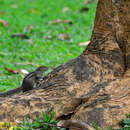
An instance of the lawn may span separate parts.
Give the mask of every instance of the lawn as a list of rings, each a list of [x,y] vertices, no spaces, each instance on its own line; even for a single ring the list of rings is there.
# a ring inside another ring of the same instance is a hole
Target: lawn
[[[47,66],[52,70],[57,66],[66,62],[80,55],[83,51],[85,47],[79,46],[79,43],[89,41],[91,36],[96,8],[96,2],[93,2],[87,5],[84,4],[84,0],[20,0],[0,0],[0,20],[5,20],[3,21],[9,22],[5,25],[2,24],[4,23],[0,23],[0,90],[5,91],[8,89],[17,88],[21,83],[23,78],[21,74],[15,74],[8,72],[5,68],[12,69],[10,70],[24,69],[30,72],[34,70],[39,65],[43,65]],[[12,38],[11,36],[16,33],[20,33],[24,34],[30,38],[28,39],[22,39],[18,37]],[[69,22],[73,24],[63,23],[52,24],[56,19],[66,20],[71,21]],[[59,34],[68,34],[69,37],[65,39],[60,38]],[[83,7],[87,7],[89,9],[86,11],[80,11]]]

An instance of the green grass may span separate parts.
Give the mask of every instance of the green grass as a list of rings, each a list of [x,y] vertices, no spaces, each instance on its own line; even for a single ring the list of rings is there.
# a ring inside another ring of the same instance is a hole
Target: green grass
[[[21,84],[22,80],[21,75],[12,74],[6,71],[5,66],[13,70],[20,69],[25,69],[29,71],[33,71],[37,66],[26,64],[30,62],[41,65],[46,65],[52,69],[61,64],[65,63],[81,54],[85,47],[81,47],[78,45],[80,42],[84,42],[90,40],[90,38],[93,26],[94,19],[96,8],[96,4],[95,2],[88,5],[89,11],[81,13],[77,13],[77,9],[78,10],[87,5],[83,4],[84,0],[20,0],[0,0],[0,12],[2,11],[6,13],[4,16],[1,12],[0,15],[0,19],[7,21],[10,25],[8,27],[4,27],[1,23],[0,26],[0,90],[5,91],[8,89],[16,88]],[[11,35],[15,33],[23,33],[29,36],[34,42],[30,44],[28,40],[23,40],[19,38],[11,38]],[[71,26],[67,24],[62,24],[52,25],[51,22],[57,19],[70,20],[73,22],[73,25]],[[71,39],[69,40],[59,40],[58,35],[62,33],[66,33],[70,35]],[[35,27],[30,32],[26,32],[24,28],[30,26],[31,24]],[[65,7],[71,8],[69,13],[63,13],[62,9]],[[53,37],[52,41],[44,38],[44,37],[49,35]]]

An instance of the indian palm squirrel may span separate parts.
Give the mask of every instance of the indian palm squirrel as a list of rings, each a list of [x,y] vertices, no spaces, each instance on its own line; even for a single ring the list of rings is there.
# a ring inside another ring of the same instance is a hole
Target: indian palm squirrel
[[[39,80],[42,79],[42,76],[44,72],[48,70],[48,68],[44,66],[39,66],[41,67],[38,67],[35,71],[31,72],[25,76],[25,78],[23,80],[22,85],[18,88],[10,90],[4,93],[2,93],[1,92],[0,97],[4,97],[15,94],[16,93],[29,91],[29,90],[33,89]]]

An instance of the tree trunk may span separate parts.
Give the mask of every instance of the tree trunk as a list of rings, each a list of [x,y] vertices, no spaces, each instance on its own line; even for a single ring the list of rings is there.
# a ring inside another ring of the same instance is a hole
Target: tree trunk
[[[77,58],[72,60],[67,63],[56,68],[43,80],[37,88],[26,93],[19,95],[15,95],[9,98],[1,98],[0,105],[0,121],[14,121],[23,120],[24,117],[29,117],[33,119],[40,115],[42,111],[46,111],[51,110],[54,106],[54,110],[56,113],[56,118],[59,119],[79,120],[84,122],[90,126],[93,126],[95,122],[102,128],[108,129],[111,125],[115,128],[119,127],[119,123],[121,119],[125,116],[125,113],[130,113],[130,0],[99,0],[98,3],[96,15],[94,28],[90,43],[84,52]]]

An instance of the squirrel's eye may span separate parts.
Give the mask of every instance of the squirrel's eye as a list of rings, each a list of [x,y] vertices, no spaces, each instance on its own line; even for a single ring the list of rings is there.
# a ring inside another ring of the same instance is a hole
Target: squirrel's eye
[[[35,77],[38,81],[41,77],[38,76]]]
[[[42,77],[36,76],[36,80],[42,80]]]

